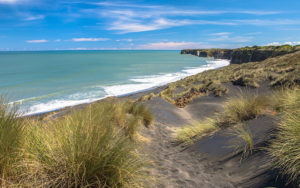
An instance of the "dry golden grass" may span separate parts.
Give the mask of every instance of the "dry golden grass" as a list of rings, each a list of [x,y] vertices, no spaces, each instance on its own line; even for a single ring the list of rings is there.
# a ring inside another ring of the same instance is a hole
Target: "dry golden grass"
[[[1,187],[116,187],[143,187],[145,182],[152,178],[145,174],[143,168],[150,162],[139,151],[139,142],[135,139],[139,138],[137,132],[141,126],[150,126],[153,120],[151,112],[144,106],[136,103],[111,101],[90,105],[84,109],[77,110],[59,119],[44,121],[17,118],[15,114],[7,108],[5,104],[0,105],[0,151],[1,158],[0,163]]]
[[[224,111],[220,114],[219,114],[217,118],[218,120],[218,125],[221,126],[239,123],[248,120],[253,119],[260,115],[264,113],[266,109],[270,104],[270,103],[267,97],[257,95],[253,95],[241,94],[237,97],[235,97],[230,99],[223,105],[224,107]]]
[[[214,119],[207,118],[204,122],[197,122],[191,125],[188,125],[178,129],[175,134],[174,137],[174,141],[178,143],[182,143],[189,144],[193,143],[193,140],[196,140],[218,129],[218,128]]]
[[[285,55],[267,59],[261,62],[253,62],[241,64],[234,64],[218,69],[205,71],[196,75],[188,77],[178,81],[168,84],[169,87],[160,93],[161,97],[171,103],[176,105],[176,100],[181,97],[187,97],[189,93],[195,97],[208,94],[213,94],[217,96],[224,95],[227,91],[226,87],[221,84],[230,82],[237,85],[251,87],[260,87],[259,83],[266,81],[270,82],[271,87],[288,87],[292,88],[300,84],[300,51],[298,51],[293,53]],[[177,88],[181,88],[181,93],[175,93]],[[199,91],[199,92],[190,93],[192,88]]]

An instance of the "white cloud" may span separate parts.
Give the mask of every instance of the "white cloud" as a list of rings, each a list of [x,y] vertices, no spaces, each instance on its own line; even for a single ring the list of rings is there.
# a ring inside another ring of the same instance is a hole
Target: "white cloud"
[[[0,0],[0,4],[12,4],[17,3],[21,0]]]
[[[56,39],[55,42],[61,42],[61,39]]]
[[[131,42],[134,40],[132,39],[119,39],[115,40],[118,42],[122,41]]]
[[[296,25],[300,24],[300,22],[299,20],[283,19],[270,20],[254,19],[250,19],[246,20],[233,20],[234,22],[242,24],[253,25],[259,26],[274,25]]]
[[[220,36],[232,34],[229,32],[220,32],[218,33],[212,33],[208,35],[215,36]]]
[[[29,21],[39,20],[44,19],[45,16],[43,15],[37,15],[35,16],[29,16],[24,19],[24,20]]]
[[[44,43],[48,42],[48,40],[42,39],[38,40],[28,40],[25,42],[30,43]]]
[[[188,25],[192,23],[191,22],[187,20],[173,20],[161,18],[150,21],[147,23],[141,23],[137,21],[126,21],[120,20],[116,22],[112,23],[112,25],[107,29],[110,30],[117,30],[121,32],[119,33],[126,33],[139,32],[156,30],[168,28],[176,26]]]
[[[114,7],[125,7],[140,8],[160,8],[163,6],[147,5],[139,5],[129,4],[123,3],[117,2],[119,3],[105,2],[101,2],[97,3],[94,3],[92,4],[101,6]]]
[[[181,9],[170,6],[161,6],[128,4],[120,2],[101,2],[96,4],[106,8],[99,13],[99,9],[90,9],[86,11],[89,13],[98,16],[106,17],[111,19],[108,25],[107,30],[115,30],[120,32],[118,33],[125,33],[140,32],[157,30],[170,28],[172,27],[190,25],[224,25],[259,24],[264,21],[256,20],[211,20],[200,20],[195,19],[195,16],[204,15],[234,14],[241,14],[264,15],[278,14],[282,13],[278,11],[250,10],[234,10],[230,11],[224,10],[207,10],[185,9]],[[185,19],[188,17],[190,19]],[[176,19],[173,18],[176,16]]]
[[[249,10],[245,10],[243,11],[235,11],[235,13],[247,14],[258,15],[270,15],[279,14],[282,12],[278,11],[255,11]],[[234,14],[234,11],[233,12]]]
[[[174,50],[186,48],[195,48],[200,45],[199,44],[199,43],[190,42],[186,42],[182,41],[184,42],[166,42],[150,43],[141,45],[136,48],[138,49],[142,49],[157,50],[161,50],[165,49]]]
[[[293,42],[283,42],[285,43],[276,42],[268,43],[267,46],[277,46],[286,44],[289,45],[300,45],[300,41],[295,41]]]
[[[207,40],[210,41],[219,41],[217,42],[223,41],[235,43],[242,43],[252,41],[250,40],[254,37],[248,36],[231,36],[232,33],[226,32],[222,32],[218,33],[213,33],[208,35],[215,36],[215,38],[211,38]]]
[[[104,38],[73,38],[72,41],[77,42],[93,42],[102,41],[106,41],[110,39]]]
[[[293,42],[286,42],[283,44],[294,45],[300,45],[300,41],[297,41]]]

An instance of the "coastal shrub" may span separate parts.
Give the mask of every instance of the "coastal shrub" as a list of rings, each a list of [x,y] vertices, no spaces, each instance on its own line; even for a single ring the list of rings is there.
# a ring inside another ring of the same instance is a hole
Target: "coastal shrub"
[[[257,95],[253,95],[241,94],[240,96],[229,99],[224,105],[224,112],[219,115],[218,118],[218,123],[220,126],[238,123],[244,121],[249,120],[255,118],[263,113],[265,109],[269,104],[268,99],[265,97]]]
[[[286,111],[281,119],[281,123],[279,124],[279,128],[278,132],[275,137],[271,142],[267,149],[274,160],[274,168],[278,169],[281,175],[288,178],[288,183],[293,183],[297,185],[294,187],[300,187],[300,128],[300,107],[296,110]]]
[[[17,112],[15,108],[7,104],[2,97],[0,100],[0,186],[3,187],[9,186],[16,178],[16,170],[17,164],[20,159],[20,152],[24,137],[25,131],[24,127],[23,120],[17,117]]]
[[[24,172],[21,179],[22,185],[30,187],[139,187],[143,185],[143,175],[142,167],[146,164],[145,160],[137,150],[138,146],[126,132],[125,128],[131,126],[131,131],[136,131],[138,121],[136,117],[127,113],[127,106],[130,104],[110,102],[112,103],[102,103],[90,106],[83,110],[79,110],[59,119],[46,122],[34,122],[32,125],[24,146],[24,158],[21,164]]]
[[[210,118],[208,118],[203,122],[196,122],[196,123],[192,125],[188,125],[178,129],[175,134],[175,142],[180,143],[184,143],[188,144],[194,142],[192,141],[200,138],[208,133],[210,133],[216,130],[217,130],[217,128],[215,120]]]

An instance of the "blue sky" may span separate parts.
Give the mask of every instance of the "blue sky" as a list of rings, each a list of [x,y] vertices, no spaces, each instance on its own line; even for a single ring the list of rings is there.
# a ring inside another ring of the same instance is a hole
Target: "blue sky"
[[[116,49],[171,49],[194,48],[232,48],[244,46],[275,44],[300,44],[300,0],[294,0],[203,0],[133,0],[129,1],[72,0],[0,0],[0,50],[44,50],[101,49],[105,50]]]

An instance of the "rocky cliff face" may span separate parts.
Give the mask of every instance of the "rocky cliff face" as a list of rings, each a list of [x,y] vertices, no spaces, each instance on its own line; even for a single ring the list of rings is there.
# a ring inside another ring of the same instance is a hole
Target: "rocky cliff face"
[[[249,48],[249,47],[234,49],[187,49],[181,50],[181,54],[189,54],[201,57],[212,57],[216,59],[226,59],[230,60],[231,64],[238,64],[245,63],[249,62],[262,61],[270,57],[273,57],[290,53],[294,52],[300,49],[299,46],[294,46],[283,45],[285,46],[273,47],[253,47]]]

